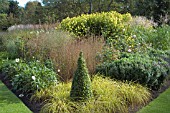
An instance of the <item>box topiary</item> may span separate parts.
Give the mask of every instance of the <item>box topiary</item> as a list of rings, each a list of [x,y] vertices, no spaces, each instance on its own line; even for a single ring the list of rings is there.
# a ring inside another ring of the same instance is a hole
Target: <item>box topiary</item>
[[[71,90],[70,95],[71,99],[75,101],[82,101],[87,100],[92,97],[93,94],[92,93],[91,82],[90,77],[88,73],[88,70],[86,66],[85,59],[83,58],[83,54],[84,53],[80,52],[79,57],[77,64],[77,70],[76,70],[73,78]]]

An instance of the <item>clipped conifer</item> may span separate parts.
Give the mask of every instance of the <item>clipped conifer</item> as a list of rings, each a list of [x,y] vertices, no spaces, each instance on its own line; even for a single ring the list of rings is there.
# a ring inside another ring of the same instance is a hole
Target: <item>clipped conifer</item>
[[[72,85],[70,95],[71,99],[75,100],[76,101],[80,101],[87,100],[92,97],[92,93],[91,82],[90,77],[88,73],[88,70],[86,66],[85,59],[83,58],[83,54],[84,53],[80,52],[79,57],[77,64],[77,68],[74,74],[73,81],[72,80]]]

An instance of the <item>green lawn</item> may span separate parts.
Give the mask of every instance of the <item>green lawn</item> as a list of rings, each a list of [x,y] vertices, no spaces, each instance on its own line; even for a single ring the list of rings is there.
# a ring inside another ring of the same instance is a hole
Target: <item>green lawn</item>
[[[148,105],[139,111],[138,113],[170,113],[170,88],[168,89],[157,98]]]
[[[21,101],[9,90],[8,89],[0,80],[0,113],[33,113],[21,102],[23,101]]]

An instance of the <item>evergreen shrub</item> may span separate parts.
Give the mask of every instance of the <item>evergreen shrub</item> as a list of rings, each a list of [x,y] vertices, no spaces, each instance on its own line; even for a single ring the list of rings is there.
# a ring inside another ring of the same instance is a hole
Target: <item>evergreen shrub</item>
[[[111,35],[111,34],[116,36],[116,35],[121,33],[125,26],[124,22],[125,23],[132,19],[131,15],[129,13],[125,14],[121,14],[114,11],[110,11],[112,12],[106,12],[90,14],[84,14],[80,16],[76,17],[70,18],[69,17],[65,19],[61,22],[61,28],[74,34],[78,36],[82,36],[91,34],[96,35],[104,35],[106,37]]]
[[[76,70],[73,78],[71,90],[70,95],[71,99],[75,100],[76,101],[83,100],[81,101],[86,100],[87,100],[92,97],[93,94],[92,93],[91,81],[90,77],[88,73],[88,70],[86,66],[85,59],[83,58],[83,54],[84,53],[80,52],[79,57],[77,64],[77,70]]]
[[[170,70],[168,64],[163,59],[156,57],[150,57],[149,55],[145,54],[141,55],[137,53],[135,54],[126,54],[122,55],[120,59],[116,60],[114,60],[111,62],[105,62],[100,65],[96,68],[96,71],[107,76],[120,80],[125,80],[138,82],[141,84],[146,85],[150,88],[155,89],[159,89],[159,88],[165,79],[168,75]]]

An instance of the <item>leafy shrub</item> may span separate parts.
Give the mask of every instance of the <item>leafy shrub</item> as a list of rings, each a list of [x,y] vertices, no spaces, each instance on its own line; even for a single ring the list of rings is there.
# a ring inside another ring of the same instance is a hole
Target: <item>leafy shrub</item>
[[[48,68],[44,65],[42,64],[38,61],[31,61],[27,63],[20,59],[16,59],[15,61],[10,61],[10,63],[5,63],[3,67],[2,71],[10,80],[11,78],[12,85],[14,90],[19,90],[23,92],[30,92],[34,91],[38,89],[44,88],[57,83],[57,74],[52,70]]]
[[[102,63],[103,62],[109,62],[115,60],[119,58],[120,51],[115,49],[113,46],[104,46],[100,54],[99,52],[96,57],[96,59],[97,61]]]
[[[6,52],[0,52],[0,71],[1,73],[4,63],[4,62],[8,57],[8,53]]]
[[[83,15],[76,17],[72,18],[68,18],[64,19],[61,23],[61,28],[74,34],[78,36],[95,35],[99,36],[102,35],[105,39],[107,43],[109,46],[113,45],[115,49],[121,50],[122,51],[126,51],[131,47],[133,48],[135,41],[131,34],[127,32],[128,29],[127,24],[131,19],[132,18],[130,14],[129,13],[125,14],[121,14],[114,11],[112,11],[110,12],[96,13],[88,15]]]
[[[120,33],[124,27],[125,25],[123,24],[131,19],[131,15],[128,13],[123,15],[114,11],[110,12],[96,13],[93,14],[87,15],[82,15],[77,17],[69,18],[64,19],[61,23],[61,28],[70,32],[73,33],[78,36],[82,36],[90,34],[99,35],[104,35],[106,37],[110,35],[112,33],[116,34],[115,35]]]
[[[3,34],[0,34],[0,51],[4,51],[4,46],[3,41],[3,37],[1,35]]]
[[[170,69],[170,50],[162,51],[164,50],[158,50],[151,48],[149,48],[147,52],[147,54],[151,57],[156,57],[163,60],[169,64],[165,66],[167,66],[167,69],[169,67]],[[170,72],[169,70],[169,74],[170,76]]]
[[[9,58],[12,59],[18,58],[23,57],[21,58],[26,58],[26,55],[28,51],[26,45],[27,41],[31,39],[32,38],[36,37],[36,35],[34,34],[30,34],[30,31],[26,31],[23,30],[19,31],[9,32],[7,33],[2,36],[2,42],[4,50],[8,52],[9,54]]]
[[[9,27],[8,23],[7,14],[0,14],[0,30],[5,30]]]
[[[141,51],[147,50],[147,47],[153,47],[154,49],[167,50],[170,48],[170,26],[166,25],[164,25],[157,27],[154,28],[153,26],[147,27],[143,25],[134,25],[131,23],[127,30],[129,34],[131,34],[136,37],[135,38],[136,48],[137,46],[140,50]]]
[[[0,60],[8,58],[8,53],[6,52],[0,52]]]
[[[135,54],[122,54],[121,58],[117,60],[107,63],[105,62],[100,65],[96,68],[96,71],[107,76],[121,80],[135,81],[140,83],[141,84],[146,85],[151,88],[154,89],[159,89],[160,85],[161,85],[168,74],[169,70],[169,67],[167,66],[167,62],[163,61],[162,59],[154,58],[149,57],[147,54],[141,55],[137,53]]]
[[[86,100],[92,97],[91,81],[90,77],[88,73],[88,70],[86,66],[85,59],[83,58],[83,54],[84,53],[80,52],[79,57],[77,64],[77,70],[76,70],[73,78],[72,85],[71,89],[70,96],[72,99],[77,101],[78,99],[78,101],[81,100]]]
[[[14,59],[20,56],[21,52],[22,53],[24,52],[20,50],[24,47],[22,46],[21,48],[21,44],[23,41],[19,39],[15,38],[15,39],[8,40],[8,41],[5,45],[5,49],[10,55],[8,56],[12,59]]]
[[[135,108],[136,106],[145,105],[149,100],[151,96],[150,92],[149,91],[146,87],[142,87],[141,85],[130,82],[122,83],[124,82],[114,81],[108,78],[104,78],[99,76],[95,76],[92,80],[92,88],[94,96],[94,98],[93,98],[88,101],[82,102],[71,101],[69,97],[71,87],[71,83],[60,83],[56,86],[52,86],[48,88],[42,89],[40,91],[36,91],[36,92],[32,97],[32,101],[40,101],[44,103],[44,105],[41,110],[41,113],[57,113],[55,112],[64,113],[89,113],[93,112],[98,113],[113,113],[117,112],[122,113],[127,113],[129,108],[130,107]]]
[[[166,25],[164,25],[156,28],[154,33],[156,33],[156,36],[148,39],[148,41],[152,43],[153,48],[158,49],[164,50],[168,50],[170,47],[170,26]]]
[[[8,27],[10,27],[12,25],[17,24],[17,19],[15,18],[14,17],[12,14],[7,14],[3,13],[5,14],[1,13],[0,16],[0,30],[4,30],[4,31],[8,29]]]

